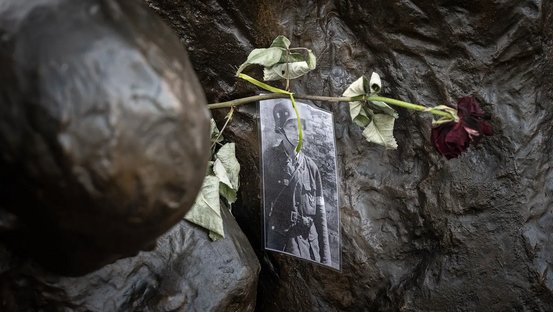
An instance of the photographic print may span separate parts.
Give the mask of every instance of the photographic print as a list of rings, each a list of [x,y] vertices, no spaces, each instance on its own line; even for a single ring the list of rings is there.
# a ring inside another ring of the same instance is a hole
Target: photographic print
[[[297,101],[300,114],[300,123],[303,130],[303,147],[299,153],[294,152],[298,137],[297,117],[289,98],[259,101],[259,110],[261,134],[263,197],[265,241],[265,249],[284,253],[340,270],[341,264],[341,247],[339,221],[335,138],[332,113]]]

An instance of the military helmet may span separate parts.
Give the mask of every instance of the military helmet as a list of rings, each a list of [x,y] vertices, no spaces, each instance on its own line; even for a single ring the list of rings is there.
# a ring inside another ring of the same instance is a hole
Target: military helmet
[[[293,107],[291,103],[279,102],[274,106],[273,111],[273,115],[275,123],[275,132],[280,133],[285,125],[288,121],[293,119],[297,119],[296,114]],[[304,129],[305,129],[305,121],[302,117],[300,120]]]

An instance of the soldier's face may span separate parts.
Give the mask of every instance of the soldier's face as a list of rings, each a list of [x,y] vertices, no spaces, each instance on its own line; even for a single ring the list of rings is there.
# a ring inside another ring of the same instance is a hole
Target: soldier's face
[[[297,145],[298,139],[297,120],[295,119],[291,119],[286,122],[286,123],[283,128],[284,132],[285,132],[286,136],[292,145]]]

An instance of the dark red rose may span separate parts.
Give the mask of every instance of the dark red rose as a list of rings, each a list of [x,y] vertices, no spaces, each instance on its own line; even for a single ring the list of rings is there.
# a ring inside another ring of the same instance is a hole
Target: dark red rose
[[[472,97],[467,96],[460,99],[457,105],[459,120],[458,122],[450,122],[438,125],[432,129],[431,138],[433,144],[439,153],[445,156],[447,159],[456,158],[468,148],[470,143],[477,144],[483,135],[492,135],[492,126],[485,120],[490,119],[490,115],[485,113],[480,107],[479,103]]]

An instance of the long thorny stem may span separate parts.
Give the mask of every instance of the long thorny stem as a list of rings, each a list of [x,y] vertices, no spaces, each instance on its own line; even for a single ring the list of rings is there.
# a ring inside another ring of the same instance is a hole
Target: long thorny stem
[[[230,107],[231,111],[225,124],[223,130],[232,117],[234,107],[252,102],[269,99],[284,98],[290,98],[297,117],[298,138],[298,142],[295,148],[296,154],[300,151],[302,146],[303,136],[299,113],[295,99],[302,99],[319,101],[336,102],[371,101],[378,101],[393,105],[424,112],[428,112],[437,115],[443,116],[447,119],[455,120],[456,116],[446,111],[441,110],[437,108],[428,107],[399,100],[373,95],[361,95],[353,97],[332,97],[308,95],[301,95],[295,94],[289,91],[289,80],[287,79],[286,91],[272,86],[271,86],[242,73],[237,76],[255,85],[273,93],[247,97],[220,103],[208,104],[208,109],[226,108]]]
[[[433,114],[448,117],[452,116],[449,113],[421,105],[390,98],[378,96],[368,96],[346,97],[334,97],[310,95],[294,94],[294,98],[297,99],[332,102],[349,102],[365,100],[368,101],[378,101],[393,105],[424,112],[428,112]],[[211,109],[227,108],[242,105],[253,102],[270,99],[289,98],[290,94],[274,93],[260,95],[247,97],[219,103],[208,104],[208,108]]]

